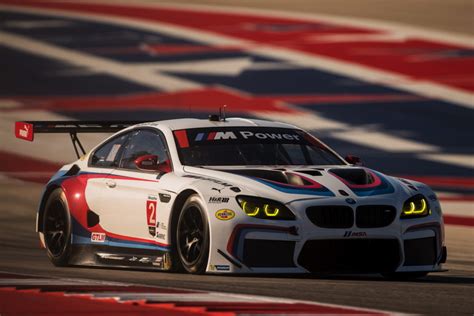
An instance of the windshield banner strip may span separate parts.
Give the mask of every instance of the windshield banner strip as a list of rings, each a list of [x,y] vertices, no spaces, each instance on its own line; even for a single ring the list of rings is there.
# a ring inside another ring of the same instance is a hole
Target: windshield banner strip
[[[187,135],[186,130],[178,130],[173,132],[178,142],[179,147],[182,148],[187,148],[189,147],[189,143]]]

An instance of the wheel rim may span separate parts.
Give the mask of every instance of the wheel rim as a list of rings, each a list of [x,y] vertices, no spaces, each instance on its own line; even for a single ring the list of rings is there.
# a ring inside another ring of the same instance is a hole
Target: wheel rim
[[[52,256],[56,257],[61,255],[63,251],[66,242],[67,230],[67,219],[65,214],[64,209],[60,201],[54,201],[48,210],[45,220],[44,232],[45,236],[45,243]]]
[[[204,222],[200,210],[196,207],[189,207],[182,212],[178,226],[178,237],[179,253],[182,260],[186,265],[191,266],[195,264],[199,260],[202,253],[204,238]]]

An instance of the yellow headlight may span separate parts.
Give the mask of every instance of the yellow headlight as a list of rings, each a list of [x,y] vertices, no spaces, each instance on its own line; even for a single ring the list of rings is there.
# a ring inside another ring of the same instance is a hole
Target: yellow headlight
[[[264,207],[264,211],[266,215],[270,217],[274,217],[278,215],[280,209],[274,206],[270,206],[269,204],[265,204]]]
[[[258,215],[260,210],[260,207],[254,204],[247,201],[243,201],[242,206],[242,208],[247,215],[253,217]]]
[[[402,211],[401,217],[404,218],[411,218],[427,216],[427,215],[431,214],[427,200],[421,195],[416,195],[405,202]]]
[[[295,216],[286,206],[279,202],[268,199],[250,196],[237,196],[236,198],[239,204],[246,215],[252,217],[261,219],[284,220],[295,220]]]

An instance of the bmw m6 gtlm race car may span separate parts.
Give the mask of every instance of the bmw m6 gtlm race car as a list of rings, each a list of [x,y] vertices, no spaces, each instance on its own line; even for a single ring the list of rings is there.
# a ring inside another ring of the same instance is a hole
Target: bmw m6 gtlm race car
[[[318,139],[294,126],[269,121],[211,116],[209,120],[183,119],[143,123],[129,122],[16,122],[16,137],[32,141],[35,133],[70,133],[77,155],[83,149],[76,133],[91,132],[117,132],[77,160],[62,167],[46,185],[37,214],[37,231],[51,261],[57,266],[74,265],[133,267],[201,273],[324,273],[336,272],[379,273],[388,276],[419,277],[433,271],[441,271],[446,258],[442,213],[439,201],[433,191],[422,183],[388,176],[360,165],[355,157],[342,158]]]

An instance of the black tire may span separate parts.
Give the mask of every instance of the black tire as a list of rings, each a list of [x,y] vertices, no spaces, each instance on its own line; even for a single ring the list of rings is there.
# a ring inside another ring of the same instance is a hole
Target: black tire
[[[58,188],[51,193],[46,202],[43,217],[42,230],[44,237],[47,254],[51,262],[56,266],[67,266],[71,255],[71,219],[68,204],[66,198],[62,189]]]
[[[399,272],[397,273],[391,273],[383,274],[383,275],[386,279],[400,281],[406,281],[413,280],[426,277],[427,276],[429,272]]]
[[[192,194],[185,202],[179,215],[176,228],[176,247],[177,257],[183,269],[189,273],[198,274],[202,274],[206,271],[209,254],[209,227],[204,205],[197,194]]]

